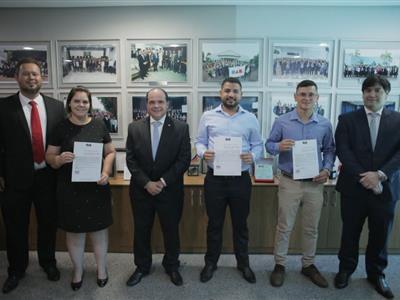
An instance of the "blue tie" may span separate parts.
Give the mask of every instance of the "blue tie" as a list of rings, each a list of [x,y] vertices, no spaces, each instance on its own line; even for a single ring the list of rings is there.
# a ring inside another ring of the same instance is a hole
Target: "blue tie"
[[[160,138],[159,127],[163,124],[159,121],[157,121],[152,124],[153,126],[152,146],[152,150],[153,160],[155,160],[156,155],[159,143]]]

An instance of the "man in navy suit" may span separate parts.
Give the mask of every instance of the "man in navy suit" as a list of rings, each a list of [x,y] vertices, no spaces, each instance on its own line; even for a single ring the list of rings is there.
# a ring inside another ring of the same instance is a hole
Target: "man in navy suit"
[[[9,263],[8,276],[3,286],[2,293],[7,293],[15,289],[23,276],[28,265],[28,235],[29,219],[32,203],[34,203],[38,226],[37,245],[39,263],[51,281],[58,281],[61,275],[56,267],[55,248],[57,226],[55,192],[56,183],[54,170],[47,166],[43,156],[47,145],[47,138],[51,135],[54,128],[64,117],[64,110],[63,103],[39,93],[42,83],[40,68],[40,63],[33,59],[28,58],[20,60],[17,66],[15,78],[19,86],[19,92],[0,101],[0,189],[3,193],[2,211],[6,235],[7,258]],[[32,119],[38,121],[32,123]]]
[[[152,262],[151,241],[151,234],[155,213],[158,214],[163,235],[165,253],[162,264],[173,283],[178,286],[184,283],[178,270],[180,246],[179,233],[179,223],[181,218],[183,205],[183,175],[190,165],[191,157],[190,139],[188,125],[181,121],[175,120],[167,116],[168,98],[167,92],[160,88],[153,88],[146,94],[148,117],[141,120],[132,122],[129,126],[126,147],[126,158],[127,166],[132,175],[130,185],[130,193],[132,209],[134,220],[134,252],[136,269],[127,282],[127,286],[133,286],[140,282],[142,278],[150,272]]]
[[[399,129],[400,125],[400,113],[385,109],[384,104],[390,91],[390,84],[388,80],[376,75],[366,78],[362,85],[364,107],[359,110],[339,116],[339,121],[335,135],[337,147],[337,154],[342,164],[336,188],[341,194],[341,212],[343,224],[341,246],[339,253],[339,271],[335,278],[335,286],[340,289],[347,286],[350,277],[357,267],[360,235],[366,218],[368,218],[369,235],[365,261],[368,280],[380,294],[387,298],[393,298],[393,294],[385,279],[384,270],[388,265],[387,252],[387,244],[393,221],[396,201],[399,197],[400,141]]]

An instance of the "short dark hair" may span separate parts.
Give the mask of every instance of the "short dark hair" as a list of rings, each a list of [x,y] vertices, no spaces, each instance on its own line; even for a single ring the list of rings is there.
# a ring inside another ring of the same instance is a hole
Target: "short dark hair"
[[[316,83],[314,81],[310,80],[304,80],[300,82],[299,82],[296,87],[296,92],[297,92],[299,88],[304,87],[314,86],[317,91],[318,91],[318,87]]]
[[[221,90],[226,82],[237,84],[241,87],[239,88],[242,89],[242,85],[239,79],[233,77],[230,77],[226,78],[222,81],[221,86]]]
[[[82,86],[76,86],[71,89],[68,95],[66,103],[66,111],[68,114],[72,112],[71,111],[70,104],[72,99],[77,92],[83,92],[87,94],[90,105],[88,113],[90,114],[92,111],[92,100],[91,93],[86,87]]]
[[[146,94],[146,102],[147,104],[148,100],[149,93],[155,90],[159,90],[163,92],[165,96],[167,102],[168,100],[168,93],[163,89],[159,87],[157,87],[150,89]]]
[[[367,88],[372,87],[376,85],[380,85],[388,95],[391,90],[391,85],[389,81],[385,78],[381,76],[377,75],[370,75],[363,81],[362,86],[362,90],[363,94],[364,92]]]
[[[19,60],[16,66],[15,75],[18,75],[21,65],[26,64],[36,64],[39,68],[40,70],[41,66],[41,65],[39,61],[33,58],[27,57],[28,58],[24,58],[20,60]]]

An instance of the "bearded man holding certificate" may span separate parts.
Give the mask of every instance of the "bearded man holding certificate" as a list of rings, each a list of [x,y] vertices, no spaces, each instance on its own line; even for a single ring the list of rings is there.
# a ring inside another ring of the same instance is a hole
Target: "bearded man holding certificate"
[[[318,233],[318,227],[323,201],[323,185],[327,180],[334,164],[335,156],[335,147],[331,122],[314,111],[315,106],[319,98],[317,84],[310,80],[304,80],[298,84],[294,96],[297,105],[294,110],[279,117],[274,123],[269,137],[266,143],[266,151],[273,155],[279,155],[279,168],[281,173],[278,196],[279,200],[278,217],[276,230],[274,251],[275,267],[270,278],[271,285],[277,287],[283,284],[285,276],[285,263],[288,250],[290,235],[296,219],[297,212],[301,204],[304,212],[302,226],[303,251],[301,273],[309,278],[315,284],[320,287],[328,287],[327,281],[320,273],[314,264]]]

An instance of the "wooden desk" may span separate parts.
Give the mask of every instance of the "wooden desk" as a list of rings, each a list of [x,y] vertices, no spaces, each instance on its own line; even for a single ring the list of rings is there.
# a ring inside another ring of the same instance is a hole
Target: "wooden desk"
[[[273,183],[253,183],[250,213],[248,220],[249,232],[249,249],[251,253],[272,253],[277,216],[278,200],[277,196],[278,186],[278,180]],[[203,187],[204,175],[198,176],[185,176],[185,198],[182,218],[180,226],[181,238],[181,249],[183,253],[203,253],[206,249],[206,235],[207,217],[205,208]],[[133,223],[129,195],[129,181],[124,181],[120,175],[110,181],[113,197],[113,211],[114,223],[109,229],[109,252],[132,252],[133,244]],[[325,183],[324,194],[324,200],[319,227],[318,252],[336,254],[340,244],[341,229],[340,206],[340,196],[335,190],[334,182]],[[302,212],[301,208],[290,240],[290,253],[301,253],[301,228],[300,228]],[[388,250],[392,253],[400,253],[400,218],[397,212]],[[232,237],[232,227],[228,210],[225,221],[223,251],[231,254],[233,250]],[[152,243],[154,252],[163,252],[163,242],[158,220],[157,219],[153,230]],[[31,239],[30,244],[30,249],[36,249],[36,221],[33,212],[31,218],[30,235]],[[65,251],[65,234],[60,230],[57,237],[57,250]],[[5,249],[4,227],[0,218],[0,249]],[[360,246],[364,251],[367,238],[367,226],[365,226],[361,237]],[[90,242],[87,250],[91,251]]]

